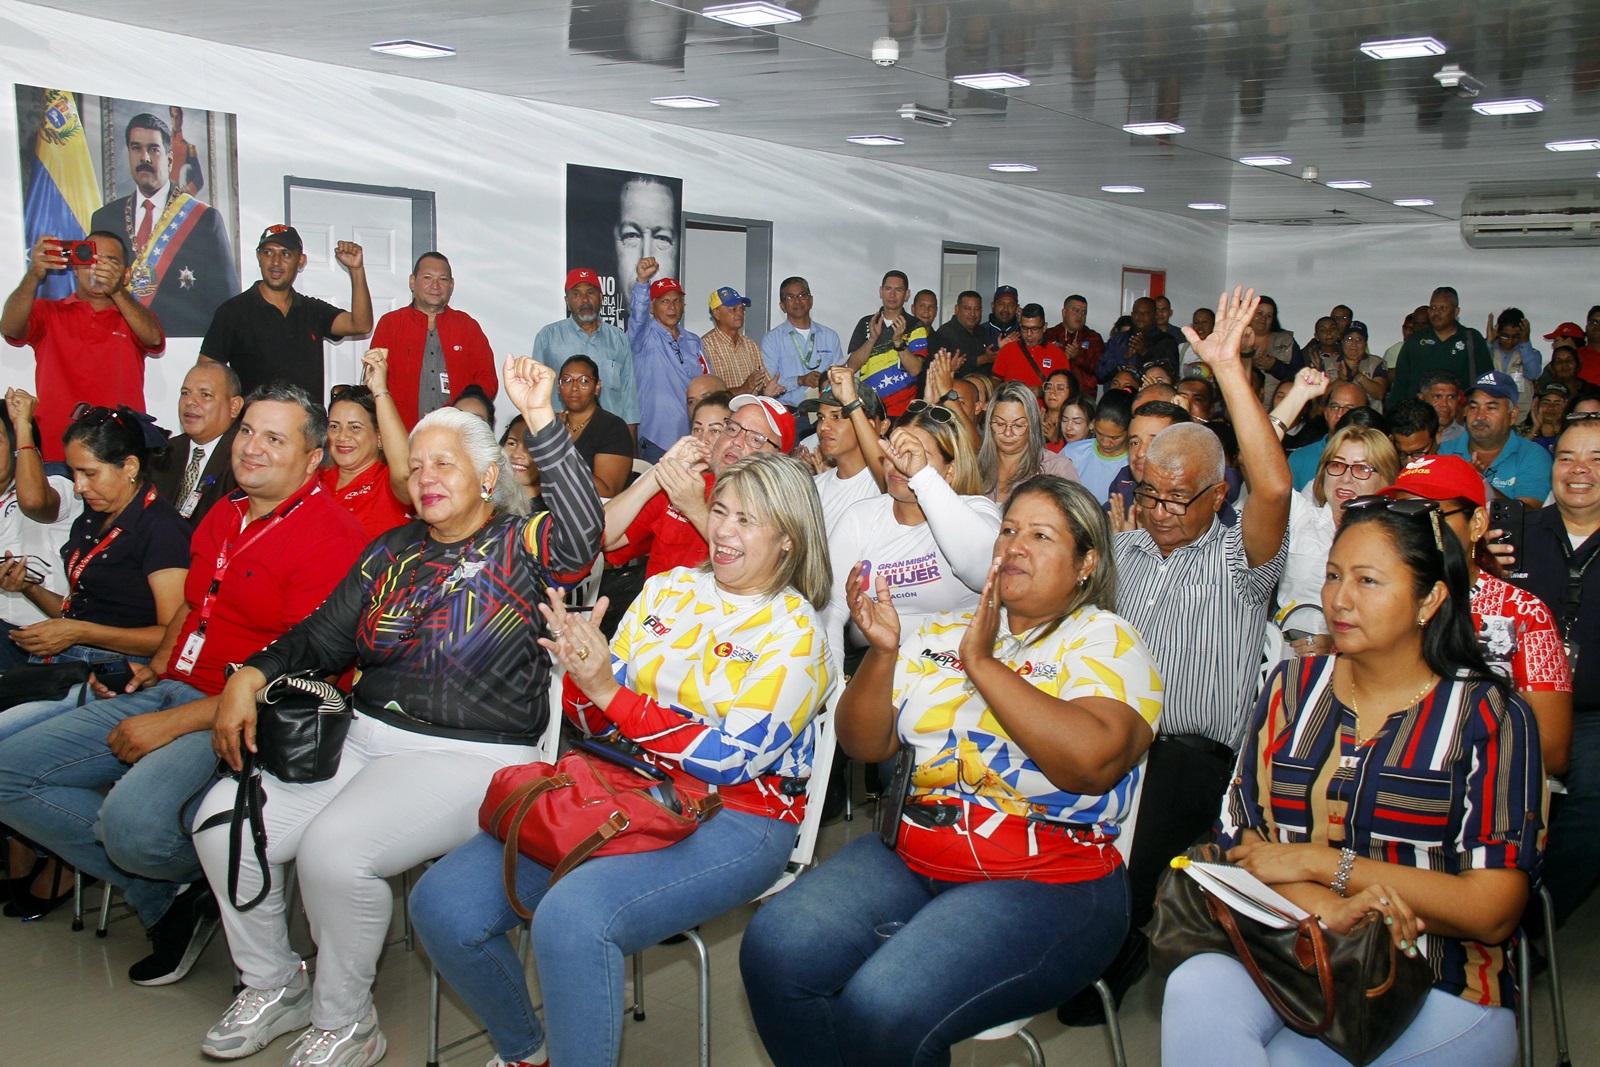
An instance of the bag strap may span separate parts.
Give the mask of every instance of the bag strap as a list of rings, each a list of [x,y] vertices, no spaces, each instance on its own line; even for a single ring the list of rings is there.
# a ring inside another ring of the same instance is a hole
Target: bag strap
[[[1312,958],[1309,964],[1315,968],[1324,1004],[1323,1017],[1314,1021],[1303,1019],[1285,1004],[1262,972],[1240,931],[1232,910],[1207,892],[1205,896],[1208,909],[1227,934],[1239,959],[1260,991],[1273,1009],[1286,1023],[1300,1033],[1314,1035],[1325,1033],[1332,1025],[1336,1005],[1331,964],[1318,920],[1313,915],[1299,922],[1299,936],[1309,941]]]
[[[550,882],[552,886],[563,877],[589,858],[608,841],[627,829],[629,825],[629,819],[626,813],[620,809],[615,811],[589,835],[569,852],[554,868]]]
[[[271,876],[267,856],[267,839],[263,812],[265,800],[260,771],[255,765],[256,755],[241,745],[241,769],[238,775],[238,788],[232,810],[215,814],[194,829],[195,833],[226,824],[230,829],[228,888],[230,902],[238,912],[248,912],[260,904],[271,890]],[[261,875],[261,889],[250,901],[239,903],[238,890],[242,853],[243,828],[247,820],[250,827],[253,849]]]
[[[525,922],[533,916],[522,904],[517,889],[517,864],[520,854],[518,847],[521,827],[534,803],[539,797],[555,788],[574,785],[574,780],[567,773],[531,779],[513,790],[494,812],[490,824],[491,830],[498,834],[508,811],[511,812],[509,823],[505,825],[503,856],[503,885],[509,904],[516,915]]]

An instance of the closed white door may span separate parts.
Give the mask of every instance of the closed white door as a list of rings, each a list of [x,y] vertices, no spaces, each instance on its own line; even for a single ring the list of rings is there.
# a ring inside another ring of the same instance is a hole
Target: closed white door
[[[685,246],[682,258],[681,282],[685,291],[684,327],[701,336],[714,327],[709,312],[709,296],[715,289],[731,286],[746,296],[748,232],[742,229],[702,227],[690,224],[685,228]],[[753,324],[747,320],[747,333],[752,332]],[[759,341],[760,333],[756,332],[753,337]]]
[[[413,244],[412,198],[292,186],[289,217],[304,241],[307,265],[296,281],[297,290],[348,310],[351,293],[349,273],[333,256],[338,241],[352,241],[363,246],[367,280],[372,299],[374,319],[412,302],[408,284]],[[365,337],[325,343],[325,382],[329,385],[361,382],[360,356],[366,349]]]

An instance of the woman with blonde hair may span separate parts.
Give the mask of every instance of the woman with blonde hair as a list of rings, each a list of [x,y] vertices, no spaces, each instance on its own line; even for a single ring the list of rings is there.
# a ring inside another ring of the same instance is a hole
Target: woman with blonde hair
[[[1005,500],[1016,486],[1038,474],[1053,474],[1074,482],[1079,480],[1076,468],[1071,459],[1047,449],[1038,402],[1032,390],[1019,382],[1005,382],[996,391],[988,406],[985,435],[978,453],[978,462],[983,481],[983,492],[992,500]]]

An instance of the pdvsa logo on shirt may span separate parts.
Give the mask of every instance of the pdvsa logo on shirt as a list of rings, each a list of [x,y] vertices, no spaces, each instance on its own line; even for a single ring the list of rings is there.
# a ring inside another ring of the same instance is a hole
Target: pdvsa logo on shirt
[[[644,619],[642,625],[653,634],[657,636],[665,636],[669,633],[669,629],[662,621],[658,615],[650,614]]]
[[[755,662],[756,656],[752,651],[728,642],[722,642],[714,647],[714,654],[720,658],[730,658],[740,662],[748,663]]]
[[[921,658],[926,658],[941,668],[959,671],[964,671],[964,665],[955,652],[946,650],[940,651],[925,648],[920,654]]]
[[[1054,663],[1025,661],[1016,671],[1021,677],[1035,677],[1045,680],[1051,680],[1057,677],[1059,665]]]

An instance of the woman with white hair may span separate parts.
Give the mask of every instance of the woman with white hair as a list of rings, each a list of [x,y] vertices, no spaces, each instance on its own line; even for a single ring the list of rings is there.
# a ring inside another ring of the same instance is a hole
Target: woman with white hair
[[[509,357],[503,370],[506,391],[528,425],[527,450],[539,467],[550,511],[529,518],[529,502],[488,424],[466,412],[446,407],[424,417],[411,433],[409,491],[419,519],[377,537],[322,607],[236,670],[223,690],[212,736],[216,753],[237,771],[243,746],[255,750],[256,694],[270,679],[293,670],[337,675],[353,660],[361,670],[353,691],[354,716],[337,774],[327,782],[290,784],[263,773],[271,890],[257,908],[241,913],[229,897],[229,836],[225,827],[195,833],[196,849],[219,902],[223,926],[246,988],[201,1043],[205,1055],[226,1060],[249,1056],[283,1034],[304,1030],[287,1063],[292,1067],[366,1067],[385,1054],[370,991],[392,911],[392,891],[385,879],[447,852],[475,835],[477,807],[495,770],[531,760],[547,719],[550,658],[536,641],[551,632],[537,610],[551,582],[576,581],[598,550],[603,517],[590,473],[551,407],[554,371],[529,358]],[[289,943],[283,864],[297,864],[305,912],[319,950],[314,984]],[[231,808],[236,786],[224,781],[201,804],[195,825]],[[241,900],[257,893],[261,876],[247,860],[237,876]]]

